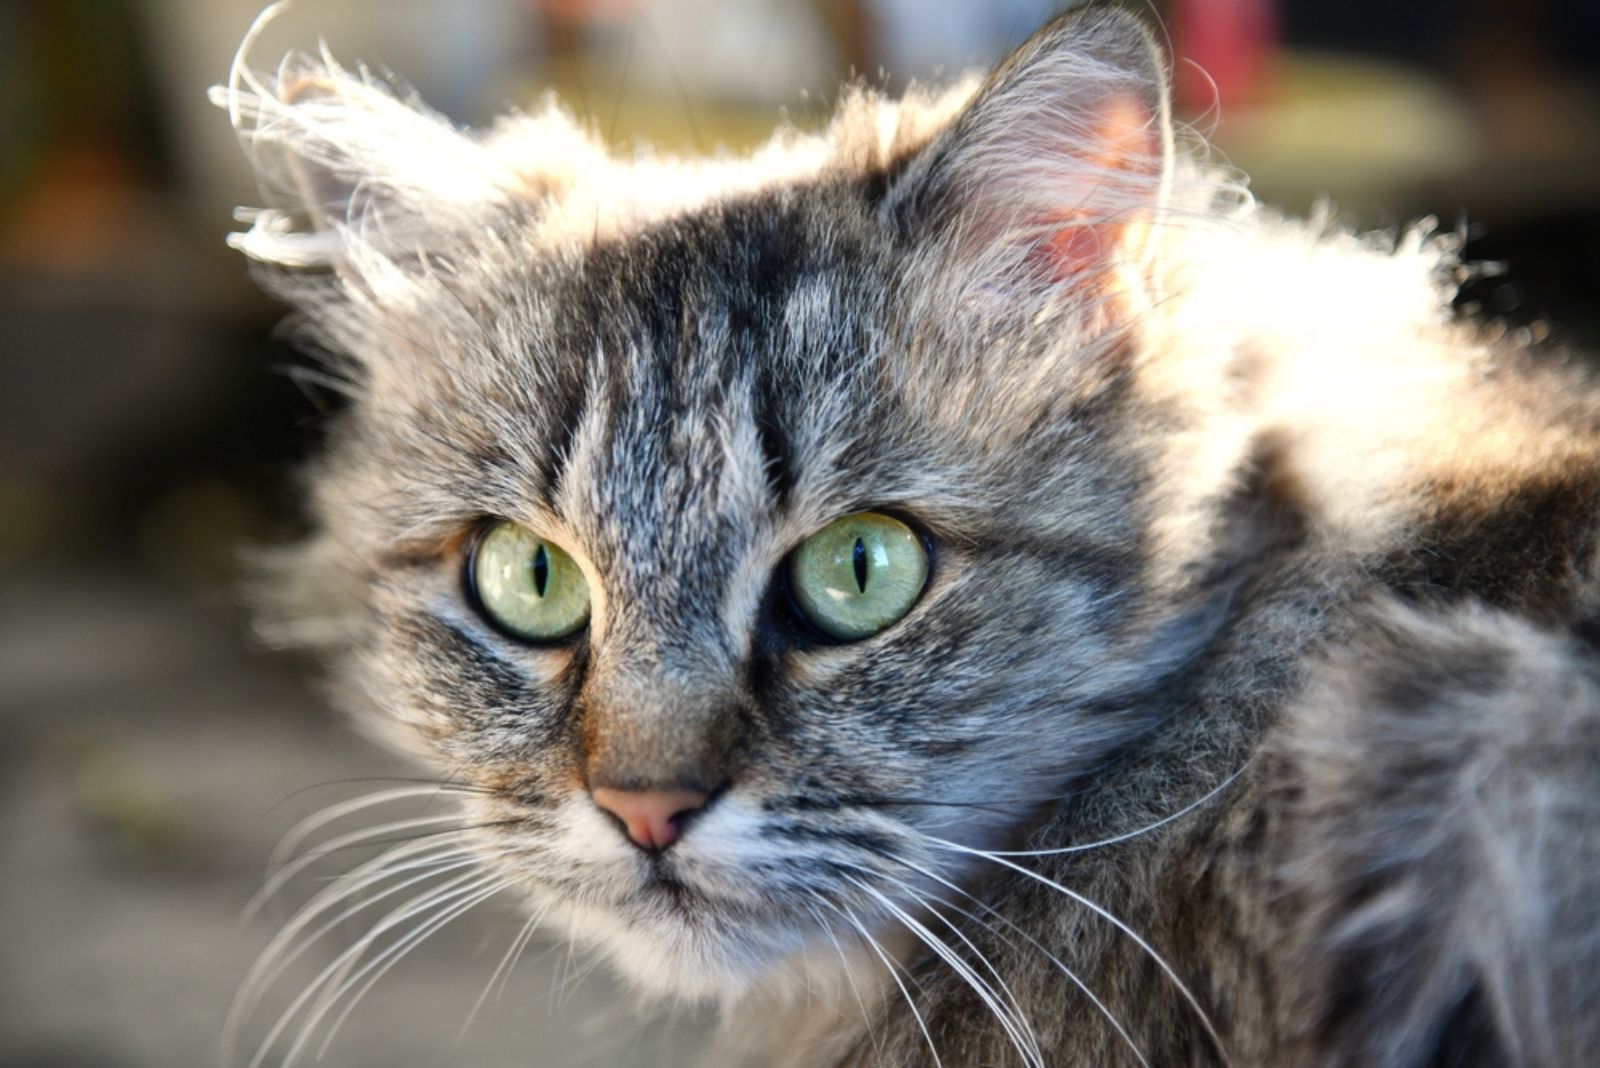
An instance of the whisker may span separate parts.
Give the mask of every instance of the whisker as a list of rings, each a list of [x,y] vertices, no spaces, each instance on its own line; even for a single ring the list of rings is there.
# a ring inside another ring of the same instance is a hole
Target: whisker
[[[394,846],[342,875],[336,876],[318,891],[285,922],[285,927],[303,926],[320,913],[343,899],[359,892],[384,878],[455,857],[468,857],[469,851],[450,841],[415,841]]]
[[[547,905],[537,913],[535,921],[526,926],[512,958],[502,977],[498,988],[494,994],[497,1001],[503,997],[513,971],[517,966],[536,932],[538,923],[543,921],[551,906]]]
[[[895,862],[910,868],[973,901],[978,907],[1004,924],[1036,949],[1060,971],[1096,1008],[1121,1038],[1143,1068],[1150,1068],[1148,1060],[1123,1024],[1098,995],[1070,968],[1036,938],[985,901],[946,878],[904,859],[894,858]],[[992,931],[991,926],[959,906],[950,903],[951,908]]]
[[[329,909],[385,879],[411,871],[425,869],[419,879],[437,873],[442,865],[463,866],[478,859],[475,853],[447,844],[428,843],[427,847],[435,850],[431,854],[423,848],[405,848],[392,850],[337,878],[314,895],[291,916],[262,953],[261,958],[268,958],[287,940]]]
[[[432,908],[438,907],[439,898],[416,905],[409,902],[393,910],[363,936],[353,948],[358,951],[353,955],[348,952],[340,955],[345,961],[337,967],[332,977],[323,986],[324,991],[343,983],[350,971],[361,964],[361,955],[375,944],[382,935],[403,925]],[[444,896],[445,900],[458,898],[474,888],[469,884],[488,882],[495,874],[488,871],[470,871],[435,889],[443,889],[453,886],[459,889],[464,884],[468,884],[466,889],[459,892],[449,891]]]
[[[576,964],[565,976],[553,993],[557,1010],[566,1007],[584,981],[597,970],[602,961],[601,957],[595,956],[579,963],[574,956],[568,958]]]
[[[404,905],[388,913],[368,934],[343,951],[317,975],[280,1015],[259,1046],[247,1068],[259,1068],[290,1024],[313,998],[317,998],[329,981],[348,972],[353,960],[359,958],[383,932],[422,913],[429,911],[465,894],[469,894],[493,881],[492,877],[474,872],[456,878],[412,898]],[[296,1042],[282,1062],[286,1067],[293,1064],[306,1037],[303,1029],[301,1040]]]
[[[448,823],[459,823],[460,816],[423,817],[391,822],[336,837],[325,846],[283,862],[276,870],[270,869],[271,873],[260,890],[247,903],[243,912],[243,919],[248,922],[288,883],[319,859],[338,848],[366,843],[385,834]],[[416,840],[404,839],[402,845]]]
[[[238,1028],[254,1009],[265,990],[270,989],[293,963],[339,925],[383,900],[417,884],[480,863],[478,855],[452,851],[443,856],[431,858],[394,869],[384,869],[356,878],[351,886],[339,886],[336,893],[328,891],[309,902],[278,932],[252,965],[235,997],[224,1032],[224,1049],[233,1049]],[[422,872],[348,906],[297,942],[297,936],[318,917],[350,897],[383,880],[416,868],[426,868]]]
[[[316,790],[361,783],[392,782],[412,784],[424,788],[423,792],[475,795],[491,795],[493,790],[473,784],[415,776],[363,776],[329,780],[310,784],[291,791],[262,813],[263,817],[270,815],[283,805],[298,797]],[[355,800],[362,800],[375,795],[365,795]]]
[[[1169,815],[1133,831],[1089,843],[1058,848],[1037,850],[991,851],[991,855],[998,857],[1043,856],[1069,854],[1097,849],[1127,841],[1172,823],[1202,807],[1222,793],[1238,779],[1250,765],[1251,761],[1247,759],[1242,766],[1201,797]]]
[[[566,936],[563,940],[564,952],[560,960],[558,980],[547,992],[548,1010],[553,1016],[560,1006],[558,995],[566,987],[576,966],[576,936],[575,921],[569,913]]]
[[[1131,940],[1158,966],[1188,1003],[1225,1063],[1229,1063],[1226,1048],[1198,999],[1177,974],[1175,970],[1147,941],[1123,921],[1103,907],[1085,896],[1039,873],[1026,868],[1002,856],[939,839],[926,836],[927,840],[946,849],[990,860],[1037,881],[1061,893],[1107,921]]]
[[[929,898],[923,903],[935,905],[928,911],[948,928],[973,954],[995,980],[1011,1002],[1018,1023],[1028,1031],[1031,1049],[1042,1058],[1030,1026],[1022,1016],[1020,1001],[990,960],[958,927],[939,911],[948,908],[1002,938],[993,927],[954,903],[940,898]],[[918,899],[918,893],[905,881],[881,872],[876,875],[889,881],[901,889],[909,898]],[[936,881],[976,901],[975,897],[947,880],[934,876]],[[913,865],[900,862],[914,870],[922,870]],[[852,865],[863,872],[867,869]]]
[[[668,71],[674,83],[697,153],[701,155],[707,154],[706,144],[695,116],[693,102],[687,91],[678,66],[659,29],[644,5],[640,5],[635,14],[636,20],[643,23],[656,39],[659,52],[666,62]]]
[[[448,908],[444,913],[420,926],[411,934],[396,943],[345,982],[328,1000],[329,1008],[344,996],[366,971],[377,969],[349,999],[344,1008],[330,1026],[316,1053],[316,1060],[321,1060],[345,1021],[372,987],[390,970],[426,939],[462,915],[512,886],[512,880],[503,879],[482,890],[466,900]],[[317,1025],[318,1018],[311,1019],[306,1034]],[[388,960],[377,968],[386,956]]]
[[[399,845],[447,835],[526,824],[527,820],[523,815],[463,824],[456,827],[448,827],[436,830],[343,844],[324,848],[319,847],[301,856],[321,858],[354,849]]]
[[[469,860],[473,855],[451,843],[420,842],[403,844],[373,858],[337,879],[316,893],[291,916],[254,962],[235,999],[235,1004],[245,1011],[256,1002],[258,990],[276,979],[262,981],[262,977],[296,934],[319,916],[348,898],[387,878],[420,868],[429,868],[456,860]],[[312,940],[319,938],[323,932],[319,931]]]
[[[882,1064],[882,1047],[874,1026],[872,1015],[869,1011],[854,976],[854,970],[849,961],[831,927],[814,905],[808,903],[804,906],[816,922],[820,930],[826,935],[839,957],[844,975],[861,1012],[863,1021],[868,1033],[878,1063]]]
[[[846,880],[878,901],[881,906],[898,920],[953,970],[978,996],[1006,1033],[1008,1038],[1027,1064],[1041,1068],[1044,1064],[1028,1024],[1015,1018],[1018,1008],[1014,1003],[1008,1007],[982,977],[947,944],[922,923],[894,903],[883,893],[851,876],[845,876]],[[902,888],[909,891],[903,882]]]
[[[329,806],[303,819],[287,832],[269,859],[269,868],[275,867],[286,859],[312,834],[323,827],[342,818],[375,806],[395,801],[437,796],[441,788],[436,784],[410,786],[371,793]]]
[[[956,800],[927,798],[914,796],[886,795],[887,796],[846,797],[844,803],[856,803],[872,807],[891,807],[896,806],[919,807],[942,807],[1009,810],[1021,807],[1034,807],[1053,800],[1063,800],[1061,796],[1048,796],[1011,799],[1003,798],[989,798],[981,801],[960,799]]]
[[[922,1014],[900,976],[896,966],[881,946],[852,911],[842,905],[835,904],[820,894],[812,892],[812,896],[822,904],[838,913],[859,934],[866,944],[884,965],[893,981],[900,991],[928,1046],[930,1054],[937,1068],[943,1068],[936,1046]]]
[[[500,988],[502,992],[510,976],[510,966],[530,937],[537,925],[550,910],[548,905],[533,914],[528,919],[517,931],[466,1018],[457,1036],[458,1043],[463,1039],[497,982],[501,979]]]

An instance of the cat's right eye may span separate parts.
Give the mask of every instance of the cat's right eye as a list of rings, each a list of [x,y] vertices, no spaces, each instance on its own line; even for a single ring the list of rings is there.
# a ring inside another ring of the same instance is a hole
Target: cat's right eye
[[[479,610],[496,626],[515,637],[534,642],[555,642],[573,635],[587,623],[590,613],[589,591],[583,574],[568,552],[517,523],[503,520],[494,523],[476,540],[468,567],[470,586]]]

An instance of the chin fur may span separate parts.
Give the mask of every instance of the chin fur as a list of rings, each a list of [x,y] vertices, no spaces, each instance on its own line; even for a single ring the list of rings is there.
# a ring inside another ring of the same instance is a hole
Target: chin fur
[[[737,1001],[754,986],[767,986],[783,973],[785,960],[802,951],[807,939],[800,929],[772,924],[759,925],[706,913],[687,913],[668,903],[647,902],[621,910],[581,905],[564,905],[552,910],[555,929],[568,930],[577,941],[604,956],[614,968],[646,1000],[668,1000],[726,1005]]]

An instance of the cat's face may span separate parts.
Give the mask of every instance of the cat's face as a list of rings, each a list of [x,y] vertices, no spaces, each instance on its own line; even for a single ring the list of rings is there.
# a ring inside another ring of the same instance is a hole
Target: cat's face
[[[299,611],[330,621],[342,693],[363,718],[474,790],[465,801],[485,860],[649,988],[681,995],[727,991],[833,928],[873,927],[920,895],[952,896],[971,874],[944,842],[990,846],[1018,832],[1141,727],[1128,696],[1180,660],[1187,640],[1144,588],[1146,455],[1119,424],[1153,418],[1127,397],[1129,329],[1106,312],[1124,227],[1084,199],[1082,159],[1125,147],[1131,106],[1149,121],[1160,86],[1123,21],[1041,37],[941,135],[810,173],[556,241],[548,236],[571,187],[487,195],[428,224],[430,190],[368,178],[360,223],[302,236],[326,242],[328,276],[285,276],[324,339],[350,358],[356,394],[314,484],[321,532],[288,562],[306,595]],[[926,571],[881,631],[830,637],[795,596],[794,553],[833,521],[870,511],[902,524]],[[488,530],[508,521],[570,557],[588,600],[588,620],[555,640],[528,640],[503,624],[471,580]],[[1023,193],[986,206],[981,187],[1038,178],[1028,147],[1072,162],[1057,171],[1080,194],[1042,224]],[[668,848],[642,846],[602,792],[688,797]],[[1015,116],[1043,90],[1081,96],[1070,129],[1093,144],[1031,144],[1048,118]],[[322,71],[312,103],[326,108],[373,91]],[[1143,162],[1097,162],[1107,175],[1140,189]],[[332,214],[358,212],[345,172]]]

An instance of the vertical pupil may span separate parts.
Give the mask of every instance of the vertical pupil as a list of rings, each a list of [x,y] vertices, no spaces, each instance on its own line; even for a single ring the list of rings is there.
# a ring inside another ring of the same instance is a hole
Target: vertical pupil
[[[852,553],[852,563],[859,592],[864,594],[868,576],[867,551],[862,538],[858,537],[855,541]]]
[[[532,566],[535,592],[541,598],[545,597],[549,578],[549,559],[545,546],[541,543],[534,557]]]

